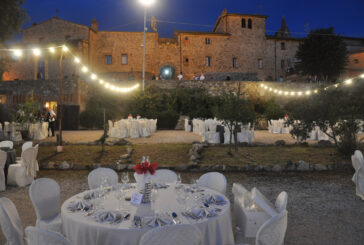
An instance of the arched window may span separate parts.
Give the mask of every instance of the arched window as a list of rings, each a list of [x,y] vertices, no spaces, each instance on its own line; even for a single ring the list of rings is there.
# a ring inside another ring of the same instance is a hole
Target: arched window
[[[252,29],[252,20],[250,19],[248,19],[248,28],[251,29]]]
[[[242,28],[246,28],[246,22],[245,18],[242,18]]]

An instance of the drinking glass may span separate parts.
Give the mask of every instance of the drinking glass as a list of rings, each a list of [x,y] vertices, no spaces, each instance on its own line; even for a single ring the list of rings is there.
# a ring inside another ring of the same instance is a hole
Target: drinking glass
[[[158,211],[157,208],[156,203],[158,196],[158,191],[157,189],[153,189],[151,193],[151,205],[152,209],[154,212],[155,217],[159,216],[158,215]]]
[[[177,176],[177,183],[178,185],[182,184],[182,178],[180,172]]]
[[[123,172],[121,176],[121,180],[123,184],[124,188],[128,186],[129,180],[129,174],[127,172]]]

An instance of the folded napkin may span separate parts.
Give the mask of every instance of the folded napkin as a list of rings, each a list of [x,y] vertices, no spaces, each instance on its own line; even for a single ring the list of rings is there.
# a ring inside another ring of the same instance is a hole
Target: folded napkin
[[[81,201],[71,202],[68,207],[69,210],[73,212],[79,211],[83,210],[81,211],[89,211],[93,206],[90,202],[83,200]]]
[[[224,197],[219,195],[207,195],[202,199],[204,199],[204,203],[210,204],[221,205],[225,205],[226,203],[226,201]]]
[[[163,216],[164,217],[161,216],[157,217],[145,217],[143,220],[144,226],[153,227],[159,227],[167,225],[173,224],[173,219],[171,217]]]
[[[202,219],[206,217],[208,217],[207,218],[216,216],[216,210],[207,208],[205,207],[201,207],[199,208],[195,208],[188,212],[185,212],[184,215],[185,216],[189,217],[193,219]]]
[[[94,217],[95,221],[101,223],[105,222],[109,222],[111,224],[116,224],[120,223],[124,220],[125,220],[129,219],[130,215],[129,213],[122,213],[118,211],[107,211],[103,210],[95,214]]]
[[[100,194],[98,191],[89,191],[85,193],[83,197],[85,200],[90,200],[96,198],[97,198],[101,195]]]
[[[169,187],[169,185],[168,184],[160,183],[155,183],[154,186],[155,189],[164,189]]]

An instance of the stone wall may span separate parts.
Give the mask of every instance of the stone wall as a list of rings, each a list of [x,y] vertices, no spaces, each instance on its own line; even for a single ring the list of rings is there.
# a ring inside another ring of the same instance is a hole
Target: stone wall
[[[317,87],[313,84],[293,83],[265,82],[245,81],[200,81],[182,80],[184,81],[166,80],[158,81],[152,80],[154,81],[146,81],[146,86],[156,86],[162,89],[173,89],[181,87],[190,88],[202,88],[207,90],[211,94],[215,96],[223,94],[224,92],[228,93],[231,92],[236,93],[240,90],[241,94],[248,98],[268,100],[274,98],[276,102],[282,105],[289,103],[293,99],[297,100],[297,97],[283,96],[275,96],[275,94],[264,89],[259,86],[263,83],[269,87],[276,88],[281,90],[296,91],[306,91],[310,89],[314,89]],[[303,99],[308,97],[302,96],[302,100]]]
[[[8,107],[13,107],[17,105],[25,102],[26,96],[33,94],[36,100],[43,104],[47,101],[59,101],[59,82],[58,78],[53,80],[38,80],[20,81],[16,81],[0,82],[0,95],[6,97],[6,102],[5,102]],[[83,108],[87,98],[87,85],[80,80],[75,78],[76,79],[63,79],[63,100],[64,104],[68,104],[79,105]]]

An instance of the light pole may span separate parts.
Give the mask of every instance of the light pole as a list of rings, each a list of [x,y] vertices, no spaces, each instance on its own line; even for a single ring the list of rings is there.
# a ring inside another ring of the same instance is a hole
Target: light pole
[[[144,21],[143,38],[143,55],[142,72],[142,91],[144,91],[145,85],[145,62],[146,44],[146,33],[147,29],[146,24],[147,12],[147,8],[154,4],[155,0],[139,0],[139,1],[144,7]]]

